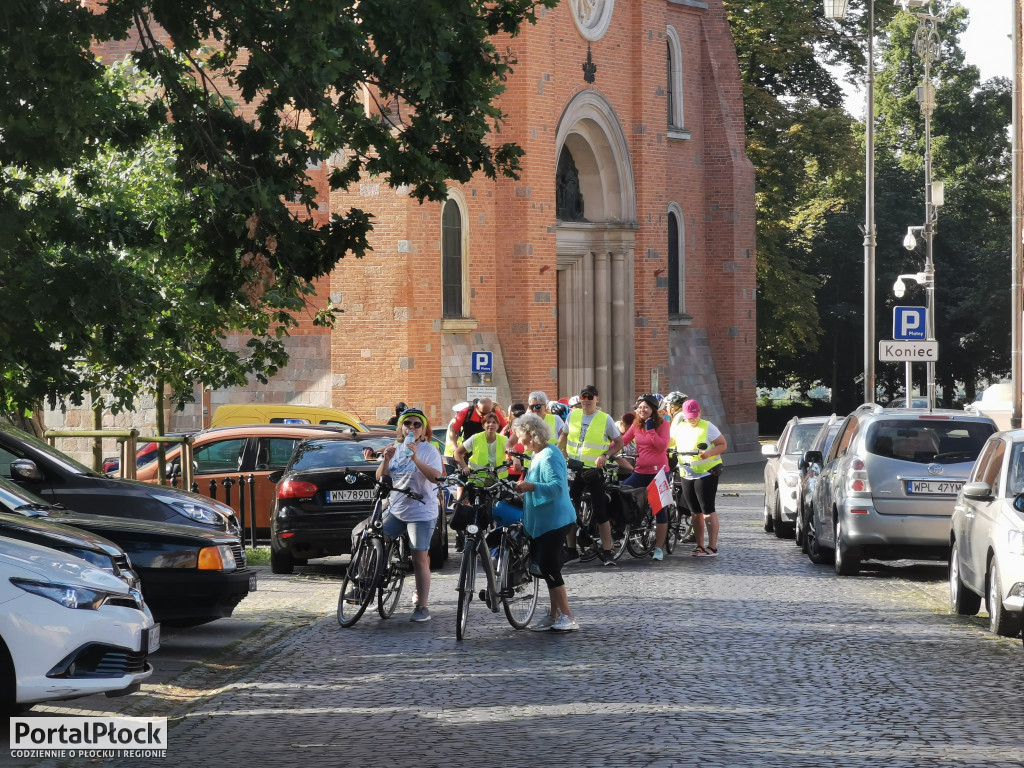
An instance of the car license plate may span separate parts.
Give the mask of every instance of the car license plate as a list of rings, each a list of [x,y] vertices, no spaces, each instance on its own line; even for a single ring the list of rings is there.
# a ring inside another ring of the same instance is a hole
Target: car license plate
[[[959,492],[963,485],[963,481],[920,481],[908,480],[906,483],[906,490],[908,495],[955,495]]]
[[[328,491],[328,502],[333,503],[357,501],[373,501],[373,497],[374,493],[373,489],[359,489],[354,490]]]
[[[160,624],[155,624],[153,627],[146,631],[145,642],[147,650],[147,653],[152,653],[159,649],[160,645],[160,633],[161,628]]]
[[[257,575],[258,574],[254,573],[249,576],[249,581],[248,588],[250,592],[257,591]]]

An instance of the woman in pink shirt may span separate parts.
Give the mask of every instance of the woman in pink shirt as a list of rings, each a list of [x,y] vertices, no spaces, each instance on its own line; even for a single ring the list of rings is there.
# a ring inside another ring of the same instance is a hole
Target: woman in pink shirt
[[[647,488],[661,469],[665,469],[667,475],[667,447],[669,440],[669,423],[663,420],[658,413],[659,403],[653,395],[645,394],[638,398],[635,408],[636,419],[623,436],[623,446],[629,445],[632,441],[636,443],[637,455],[635,469],[632,475],[624,481],[623,485],[638,488]],[[664,556],[664,545],[667,533],[668,513],[663,507],[656,515],[656,541],[653,556],[653,560],[662,560]]]

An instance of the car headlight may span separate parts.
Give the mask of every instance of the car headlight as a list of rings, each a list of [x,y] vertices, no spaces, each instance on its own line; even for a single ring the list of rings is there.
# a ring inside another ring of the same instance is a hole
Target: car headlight
[[[221,523],[220,515],[212,507],[189,498],[154,494],[153,498],[172,507],[178,513],[193,520],[212,525],[217,525]]]
[[[108,593],[77,585],[73,585],[50,582],[41,582],[12,577],[9,582],[25,591],[51,600],[69,609],[78,609],[97,610],[102,606],[108,597]]]
[[[789,487],[796,487],[799,482],[799,475],[794,473],[787,473],[783,479],[784,484]]]
[[[203,570],[235,570],[237,566],[234,555],[230,546],[226,545],[205,547],[200,550],[198,560],[198,569]]]
[[[1008,538],[1009,550],[1011,553],[1024,556],[1024,531],[1018,530],[1008,530]]]

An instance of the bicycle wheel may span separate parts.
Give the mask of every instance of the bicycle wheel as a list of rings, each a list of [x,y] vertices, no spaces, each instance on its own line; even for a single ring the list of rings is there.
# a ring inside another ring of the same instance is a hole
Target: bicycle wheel
[[[357,546],[346,571],[339,595],[337,614],[339,624],[345,628],[353,626],[360,618],[373,598],[384,568],[383,544],[380,539],[364,537]]]
[[[631,555],[636,558],[646,557],[652,553],[655,545],[655,529],[653,517],[650,511],[646,511],[642,520],[637,526],[631,528],[627,537],[626,545]]]
[[[405,578],[407,573],[406,564],[408,557],[408,546],[403,535],[388,547],[386,565],[378,591],[378,598],[377,609],[381,618],[386,619],[392,616],[402,593]]]
[[[621,527],[617,524],[613,522],[611,525],[612,549],[611,549],[613,560],[618,561],[627,549],[629,540],[631,536],[631,527],[626,523],[622,523]]]
[[[505,614],[511,626],[517,629],[526,628],[533,616],[538,598],[538,578],[530,574],[532,555],[529,544],[524,535],[520,533],[516,535],[504,535],[499,551],[498,568],[498,583]]]
[[[589,497],[584,497],[580,502],[577,532],[577,546],[581,562],[586,562],[596,558],[601,548],[600,536],[596,526],[593,522],[593,508]]]
[[[464,550],[459,580],[457,609],[456,638],[460,641],[464,639],[468,622],[468,613],[475,589],[475,578],[478,553],[477,549],[478,545],[475,540],[468,541]]]
[[[681,538],[680,528],[681,524],[680,515],[677,507],[674,504],[669,507],[668,514],[668,524],[665,545],[666,553],[670,554],[674,552],[677,544]]]

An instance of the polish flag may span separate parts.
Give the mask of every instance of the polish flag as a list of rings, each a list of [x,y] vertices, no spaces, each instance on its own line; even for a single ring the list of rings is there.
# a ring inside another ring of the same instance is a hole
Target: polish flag
[[[647,496],[651,508],[652,514],[656,514],[663,508],[673,503],[671,489],[667,477],[662,467],[647,488]]]

